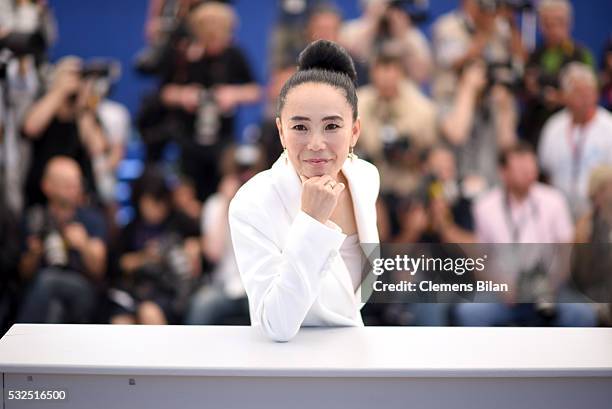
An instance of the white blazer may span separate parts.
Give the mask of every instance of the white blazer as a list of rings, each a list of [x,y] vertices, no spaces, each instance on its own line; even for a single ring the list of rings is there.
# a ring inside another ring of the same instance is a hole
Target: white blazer
[[[346,235],[335,225],[321,223],[301,210],[302,183],[291,163],[282,155],[271,168],[256,175],[241,187],[231,202],[229,208],[230,233],[240,274],[249,300],[251,325],[260,328],[264,334],[276,341],[287,341],[295,335],[301,326],[364,326],[360,311],[363,306],[360,286],[355,292],[349,272],[339,252]],[[352,197],[360,243],[379,244],[375,206],[380,184],[379,173],[375,166],[363,160],[356,158],[346,160],[342,169],[348,183]],[[367,297],[372,293],[366,285]]]

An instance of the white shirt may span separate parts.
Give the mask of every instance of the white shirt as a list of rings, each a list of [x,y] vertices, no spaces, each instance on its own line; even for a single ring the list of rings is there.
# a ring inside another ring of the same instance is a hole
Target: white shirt
[[[589,210],[588,189],[589,178],[594,167],[605,164],[612,164],[612,115],[602,108],[598,108],[595,117],[585,126],[581,127],[575,126],[572,122],[571,114],[566,109],[552,116],[547,122],[542,132],[538,155],[543,169],[551,177],[551,184],[561,190],[568,199],[572,213],[575,220]]]
[[[109,142],[114,145],[118,144],[125,145],[129,139],[131,122],[129,112],[125,106],[117,102],[107,99],[105,99],[99,104],[97,112]]]

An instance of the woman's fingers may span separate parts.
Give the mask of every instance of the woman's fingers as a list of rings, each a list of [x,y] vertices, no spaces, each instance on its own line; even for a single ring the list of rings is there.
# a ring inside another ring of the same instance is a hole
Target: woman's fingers
[[[333,193],[337,196],[343,191],[345,187],[344,183],[336,183],[332,190]]]
[[[329,183],[333,182],[333,178],[329,175],[326,174],[319,177],[318,178],[315,183],[319,185],[324,186],[328,183]]]
[[[304,182],[302,194],[302,210],[323,223],[327,221],[337,204],[339,196],[342,191],[345,187],[343,183],[338,183],[330,175],[323,175],[323,176],[311,178]]]

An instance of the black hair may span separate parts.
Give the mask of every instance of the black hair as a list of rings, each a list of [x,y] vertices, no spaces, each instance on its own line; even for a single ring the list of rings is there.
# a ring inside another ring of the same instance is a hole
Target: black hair
[[[148,166],[139,178],[133,182],[132,193],[132,201],[138,214],[138,205],[143,196],[149,196],[158,202],[163,202],[169,206],[171,205],[171,191],[167,183],[162,170],[155,166]]]
[[[532,145],[528,141],[519,140],[519,141],[504,149],[499,153],[498,158],[498,163],[500,167],[504,168],[507,166],[510,156],[516,154],[531,154],[536,155],[535,151]]]
[[[300,54],[298,60],[298,70],[286,82],[281,89],[278,101],[277,113],[279,117],[286,100],[288,92],[293,88],[299,85],[310,82],[327,84],[344,91],[346,99],[352,109],[353,121],[357,118],[358,113],[355,83],[357,76],[353,60],[344,48],[333,42],[326,40],[317,40],[306,47]]]

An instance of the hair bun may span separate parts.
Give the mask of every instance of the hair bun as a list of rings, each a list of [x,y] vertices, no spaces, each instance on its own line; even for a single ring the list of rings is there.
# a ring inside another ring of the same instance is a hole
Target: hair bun
[[[301,71],[311,69],[316,69],[325,70],[342,73],[348,76],[355,83],[357,76],[353,60],[344,48],[336,43],[326,40],[317,40],[309,45],[300,53],[298,61],[299,66],[297,70]]]

